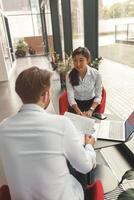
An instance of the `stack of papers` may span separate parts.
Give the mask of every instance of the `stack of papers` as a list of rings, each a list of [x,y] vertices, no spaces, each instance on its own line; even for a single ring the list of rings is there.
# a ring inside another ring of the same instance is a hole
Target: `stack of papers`
[[[68,112],[64,112],[66,113],[64,115],[69,118],[72,122],[74,126],[75,126],[78,131],[79,134],[84,136],[86,134],[91,135],[96,138],[94,139],[98,138],[97,137],[95,129],[99,127],[96,127],[95,120],[87,117],[82,116]]]

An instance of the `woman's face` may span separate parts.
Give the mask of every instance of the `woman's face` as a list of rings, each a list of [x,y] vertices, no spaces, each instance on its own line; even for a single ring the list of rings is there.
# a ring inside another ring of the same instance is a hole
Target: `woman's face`
[[[89,59],[88,59],[81,54],[77,54],[79,55],[74,56],[73,60],[74,68],[79,72],[84,71],[86,69],[86,65],[89,64]]]

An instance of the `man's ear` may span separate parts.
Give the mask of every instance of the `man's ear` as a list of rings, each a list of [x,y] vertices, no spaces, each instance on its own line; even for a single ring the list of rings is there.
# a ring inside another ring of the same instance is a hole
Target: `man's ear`
[[[47,90],[44,95],[43,94],[42,99],[45,105],[47,103],[49,95],[49,92]]]
[[[44,101],[43,99],[44,104],[45,108],[44,106],[45,110],[49,105],[50,101],[50,92],[48,91],[47,90],[44,96]]]

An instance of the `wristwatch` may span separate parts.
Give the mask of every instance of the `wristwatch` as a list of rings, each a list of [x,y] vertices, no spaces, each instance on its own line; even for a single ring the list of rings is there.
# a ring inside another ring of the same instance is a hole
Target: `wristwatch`
[[[95,109],[92,107],[91,106],[89,110],[91,110],[93,112]]]

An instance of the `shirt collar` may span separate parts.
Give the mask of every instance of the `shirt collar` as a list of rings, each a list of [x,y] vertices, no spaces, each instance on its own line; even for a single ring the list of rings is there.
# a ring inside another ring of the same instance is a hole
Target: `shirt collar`
[[[87,74],[90,75],[91,73],[91,67],[87,65]]]
[[[20,107],[20,112],[23,111],[31,111],[29,110],[33,111],[44,112],[46,112],[42,107],[36,104],[23,104],[21,108]]]
[[[80,79],[81,80],[79,81],[84,81],[85,77],[86,77],[91,74],[91,68],[87,65],[86,64],[87,70],[87,71],[84,78],[83,79],[83,80],[81,78],[82,77],[79,77]]]

